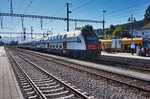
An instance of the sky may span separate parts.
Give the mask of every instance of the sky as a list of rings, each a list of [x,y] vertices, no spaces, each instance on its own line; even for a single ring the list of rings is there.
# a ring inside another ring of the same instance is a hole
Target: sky
[[[72,13],[69,14],[70,18],[75,19],[85,19],[102,21],[103,19],[103,12],[101,11],[105,10],[104,16],[105,22],[105,28],[109,28],[110,24],[115,25],[121,24],[128,23],[128,18],[132,16],[130,15],[133,14],[133,17],[138,21],[143,19],[146,10],[150,4],[150,0],[12,0],[13,4],[13,13],[18,14],[23,14],[40,15],[45,16],[62,17],[66,18],[67,15],[66,12],[66,3],[70,3],[71,4],[69,8]],[[26,18],[24,18],[24,27],[26,28],[26,32],[30,33],[31,29],[31,25],[33,28],[33,33],[45,33],[48,31],[54,32],[52,33],[55,34],[66,31],[66,25],[67,25],[66,21],[60,20],[53,20],[43,19],[43,27],[42,31],[41,28],[40,19]],[[0,28],[0,32],[20,32],[22,31],[22,27],[21,18],[17,17],[12,17],[0,16],[1,20],[0,20],[4,28]],[[0,0],[0,13],[10,13],[10,0]],[[95,30],[96,29],[102,28],[102,23],[91,23],[77,22],[77,27],[81,27],[88,24],[93,26]],[[70,22],[70,31],[74,30],[75,28],[75,24],[74,22]],[[11,36],[14,34],[6,34],[4,35],[0,34],[0,35],[5,36]],[[22,35],[18,34],[17,35],[13,35],[19,37]],[[34,37],[38,37],[40,35],[34,35]],[[26,36],[30,36],[29,34]]]

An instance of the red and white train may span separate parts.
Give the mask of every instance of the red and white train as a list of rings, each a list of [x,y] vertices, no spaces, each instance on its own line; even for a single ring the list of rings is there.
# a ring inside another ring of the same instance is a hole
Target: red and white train
[[[70,55],[74,57],[98,57],[101,53],[100,45],[99,40],[97,36],[94,32],[84,32],[80,30],[74,30],[76,31],[62,33],[50,35],[49,36],[36,39],[27,40],[20,42],[19,42],[18,46],[20,47],[29,49],[34,50],[47,52],[52,53],[57,53],[61,54]]]

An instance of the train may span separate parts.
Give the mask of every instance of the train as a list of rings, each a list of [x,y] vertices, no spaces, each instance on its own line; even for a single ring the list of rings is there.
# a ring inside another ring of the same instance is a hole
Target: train
[[[65,33],[52,34],[45,37],[35,39],[25,40],[18,43],[18,47],[32,50],[45,52],[49,53],[53,53],[58,54],[67,55],[71,56],[75,58],[81,58],[94,57],[98,57],[101,53],[101,49],[99,41],[99,39],[95,33],[94,31],[90,31],[74,30],[76,31],[64,32]]]
[[[118,39],[104,40],[100,40],[100,43],[103,49],[104,49],[107,51],[110,47],[112,51],[127,52],[131,52],[131,48],[130,48],[132,40],[131,38],[121,38],[123,39]],[[144,47],[144,48],[149,50],[150,48],[150,38],[133,38],[133,42],[135,43],[135,46]],[[136,49],[135,47],[135,51],[136,53]]]

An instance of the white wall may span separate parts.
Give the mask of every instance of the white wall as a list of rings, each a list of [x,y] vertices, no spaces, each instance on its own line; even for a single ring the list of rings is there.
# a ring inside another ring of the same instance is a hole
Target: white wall
[[[145,29],[147,30],[138,30],[138,35],[142,37],[143,38],[150,38],[150,29]]]

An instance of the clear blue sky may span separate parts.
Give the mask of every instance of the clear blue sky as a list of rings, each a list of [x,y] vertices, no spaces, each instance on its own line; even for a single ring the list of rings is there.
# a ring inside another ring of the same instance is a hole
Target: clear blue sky
[[[108,28],[111,24],[115,25],[120,24],[127,23],[128,18],[133,14],[133,15],[136,19],[137,20],[142,20],[144,17],[145,11],[150,4],[150,0],[13,0],[13,11],[14,13],[23,14],[30,14],[47,16],[66,17],[66,4],[67,2],[72,4],[70,7],[70,11],[72,11],[71,15],[70,13],[70,18],[83,19],[97,20],[102,21],[103,17],[102,18],[103,14],[102,11],[106,9],[105,18],[106,23],[104,28]],[[26,18],[24,20],[24,25],[27,29],[27,32],[30,32],[30,27],[33,26],[34,33],[37,32],[43,33],[49,30],[53,31],[55,33],[66,31],[66,21],[47,20],[43,20],[43,30],[40,29],[40,19],[36,19]],[[20,32],[22,31],[21,22],[21,18],[9,17],[3,17],[3,25],[4,29],[0,29],[0,32]],[[9,13],[10,11],[10,0],[0,0],[0,13]],[[99,24],[93,23],[86,23],[78,22],[76,26],[81,27],[87,24],[89,24],[93,25],[94,29],[102,28],[102,24],[100,22]],[[74,30],[75,27],[74,22],[70,22],[70,30]]]

